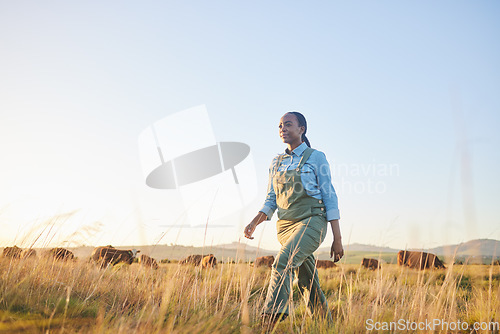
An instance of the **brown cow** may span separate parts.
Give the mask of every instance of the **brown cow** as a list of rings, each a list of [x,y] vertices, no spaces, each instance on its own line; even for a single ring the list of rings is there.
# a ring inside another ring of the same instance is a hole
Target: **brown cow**
[[[411,268],[422,269],[429,268],[433,268],[446,269],[446,268],[439,258],[435,254],[418,251],[406,251],[400,250],[397,255],[398,265],[405,265]]]
[[[316,260],[316,268],[324,268],[326,269],[331,268],[335,268],[336,266],[336,265],[333,261],[327,260]]]
[[[58,248],[53,248],[49,250],[45,253],[46,256],[54,259],[57,260],[65,261],[74,260],[75,258],[74,254],[70,251],[64,248],[62,248],[56,247]]]
[[[255,268],[256,267],[261,266],[266,266],[270,268],[271,268],[275,260],[274,256],[270,255],[271,256],[267,256],[257,257],[254,263]]]
[[[138,262],[139,264],[146,267],[156,269],[158,269],[158,265],[157,261],[153,258],[152,258],[147,255],[143,254],[139,256]]]
[[[375,270],[380,268],[380,264],[378,260],[377,259],[367,258],[363,258],[361,263],[363,267],[368,269]]]
[[[213,254],[210,254],[202,258],[201,264],[202,268],[206,269],[215,267],[217,263],[217,261]]]
[[[36,258],[37,254],[35,250],[30,248],[28,249],[23,250],[21,254],[21,258],[25,259],[30,258]]]
[[[197,266],[199,266],[204,256],[202,255],[189,255],[184,259],[180,261],[179,260],[179,264],[191,264]]]
[[[135,249],[129,250],[119,250],[113,247],[107,247],[99,247],[95,248],[90,257],[96,263],[100,264],[100,268],[105,268],[110,264],[115,265],[121,262],[132,264],[133,261],[137,253],[141,251]]]
[[[3,250],[3,256],[15,259],[19,259],[21,258],[22,248],[16,247],[18,246],[15,246],[11,247],[5,247]]]

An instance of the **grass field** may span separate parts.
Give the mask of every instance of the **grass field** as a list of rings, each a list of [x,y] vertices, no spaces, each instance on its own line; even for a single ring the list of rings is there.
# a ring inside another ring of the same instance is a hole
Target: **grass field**
[[[0,333],[261,333],[353,333],[366,332],[367,322],[396,322],[401,319],[413,322],[422,322],[442,319],[448,322],[464,322],[471,328],[475,322],[500,321],[500,266],[471,265],[467,266],[448,266],[447,270],[419,271],[387,264],[377,271],[370,271],[357,265],[343,264],[333,269],[319,269],[320,282],[325,293],[334,319],[333,325],[309,315],[295,286],[290,317],[273,328],[261,324],[259,315],[265,297],[270,270],[266,268],[254,268],[246,264],[220,264],[215,269],[207,270],[175,264],[162,264],[158,270],[145,269],[136,264],[117,266],[102,270],[83,260],[65,263],[42,259],[32,260],[13,260],[0,257]]]

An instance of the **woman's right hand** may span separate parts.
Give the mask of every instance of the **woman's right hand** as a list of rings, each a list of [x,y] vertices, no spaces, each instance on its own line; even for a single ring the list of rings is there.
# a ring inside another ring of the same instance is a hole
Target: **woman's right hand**
[[[253,220],[252,222],[245,227],[244,232],[245,237],[249,239],[254,239],[254,237],[252,237],[253,232],[255,231],[256,225]]]
[[[259,211],[258,213],[252,221],[245,227],[244,232],[245,237],[249,239],[254,239],[252,236],[258,224],[259,224],[267,218],[266,214],[262,213],[264,212]]]

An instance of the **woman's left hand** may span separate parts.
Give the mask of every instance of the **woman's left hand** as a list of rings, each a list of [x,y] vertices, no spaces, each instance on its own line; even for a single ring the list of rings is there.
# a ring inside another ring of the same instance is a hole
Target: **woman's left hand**
[[[334,262],[337,262],[343,257],[344,253],[343,247],[341,241],[336,241],[334,240],[331,247],[330,257],[334,257]]]

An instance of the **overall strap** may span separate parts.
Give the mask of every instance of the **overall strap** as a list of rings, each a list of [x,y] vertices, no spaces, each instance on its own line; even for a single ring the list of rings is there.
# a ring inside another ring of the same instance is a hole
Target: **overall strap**
[[[274,167],[273,176],[278,171],[279,167],[281,164],[281,162],[283,158],[283,154],[280,154],[278,157],[278,159]]]
[[[301,170],[303,166],[310,156],[315,150],[309,147],[307,147],[304,151],[302,157],[296,170],[299,171]]]

